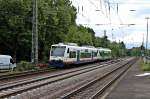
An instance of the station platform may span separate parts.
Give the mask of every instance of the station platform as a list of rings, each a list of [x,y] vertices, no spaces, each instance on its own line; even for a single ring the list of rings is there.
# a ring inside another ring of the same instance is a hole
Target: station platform
[[[105,95],[105,99],[150,99],[150,75],[147,75],[149,73],[150,73],[150,72],[146,72],[142,71],[141,68],[141,64],[142,60],[140,58],[129,70],[128,72],[117,84],[110,92],[106,97]],[[146,75],[144,75],[142,74],[146,73]]]

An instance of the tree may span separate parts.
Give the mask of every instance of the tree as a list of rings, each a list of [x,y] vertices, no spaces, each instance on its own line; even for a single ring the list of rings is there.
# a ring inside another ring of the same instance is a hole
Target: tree
[[[20,56],[20,53],[22,54],[25,54],[25,56],[22,56],[18,58],[23,59],[28,56],[29,52],[28,47],[29,47],[31,43],[30,42],[31,38],[29,38],[30,36],[31,22],[29,22],[29,21],[31,17],[31,10],[32,10],[30,5],[28,4],[32,3],[28,0],[19,0],[21,1],[15,0],[0,0],[0,24],[1,22],[0,31],[0,45],[3,46],[4,49],[2,49],[3,53],[7,54],[11,54],[14,58],[15,60],[16,58],[16,56]],[[23,53],[26,52],[28,53],[28,54]],[[21,48],[25,48],[26,49],[21,49]],[[21,52],[19,53],[17,52]],[[25,45],[27,46],[24,46]],[[6,50],[7,49],[9,50]]]
[[[79,25],[76,24],[76,20],[77,14],[75,7],[72,5],[70,0],[38,0],[38,21],[39,49],[39,60],[43,62],[49,61],[48,60],[49,53],[50,47],[53,43],[54,44],[61,42],[70,42],[77,43],[82,46],[83,45],[92,45],[96,47],[105,47],[112,48],[115,57],[122,55],[120,51],[117,49],[122,49],[122,51],[125,51],[125,47],[124,43],[111,43],[105,34],[104,37],[96,37],[94,32],[93,29],[89,28]],[[0,0],[0,32],[0,43],[1,47],[0,52],[2,54],[8,54],[13,56],[17,61],[24,60],[30,61],[31,52],[32,30],[32,0]]]

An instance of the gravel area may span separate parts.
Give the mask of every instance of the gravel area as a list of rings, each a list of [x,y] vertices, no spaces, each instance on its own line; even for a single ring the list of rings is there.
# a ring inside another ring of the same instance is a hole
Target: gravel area
[[[22,99],[43,99],[62,98],[60,97],[64,95],[68,92],[69,92],[74,89],[81,86],[82,85],[98,77],[103,75],[106,71],[108,72],[117,66],[117,65],[112,64],[111,66],[107,66],[103,68],[98,69],[82,74],[75,76],[74,77],[62,80],[61,81],[46,85],[36,89],[30,90],[32,91],[25,92],[14,97],[9,98],[12,99],[17,99],[15,98]]]

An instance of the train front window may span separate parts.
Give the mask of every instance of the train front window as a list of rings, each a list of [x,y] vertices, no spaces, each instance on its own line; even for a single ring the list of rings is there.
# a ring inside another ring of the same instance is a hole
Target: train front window
[[[51,55],[52,56],[60,56],[60,57],[64,56],[65,51],[66,47],[64,46],[52,46]]]

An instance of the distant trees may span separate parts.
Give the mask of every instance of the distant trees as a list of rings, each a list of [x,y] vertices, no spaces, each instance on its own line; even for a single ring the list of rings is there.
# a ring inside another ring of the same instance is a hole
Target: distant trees
[[[110,47],[111,50],[112,48],[112,53],[113,57],[119,57],[126,56],[126,52],[127,50],[124,43],[122,42],[118,43],[116,42],[112,42],[109,47]]]
[[[127,50],[127,55],[130,56],[143,56],[148,54],[149,57],[150,50],[147,50],[147,54],[145,48],[142,44],[140,47],[134,47],[132,48]]]
[[[108,40],[107,36],[101,37],[95,37],[95,32],[90,28],[84,27],[80,25],[78,26],[75,21],[77,16],[76,8],[71,4],[70,0],[38,0],[38,15],[39,43],[39,60],[44,62],[48,60],[49,50],[51,45],[56,43],[63,42],[72,42],[77,43],[80,45],[92,45],[98,47],[107,47],[112,49],[113,51],[113,56],[115,57],[125,55],[126,50],[125,46],[123,42],[119,43],[113,42],[112,43]],[[0,0],[0,47],[0,53],[3,54],[8,54],[14,57],[17,61],[24,60],[30,61],[31,52],[32,26],[32,0]]]
[[[85,27],[81,26],[70,26],[68,33],[66,36],[66,38],[65,42],[71,42],[78,43],[80,45],[93,45],[92,37],[92,33],[88,32],[88,31]]]

